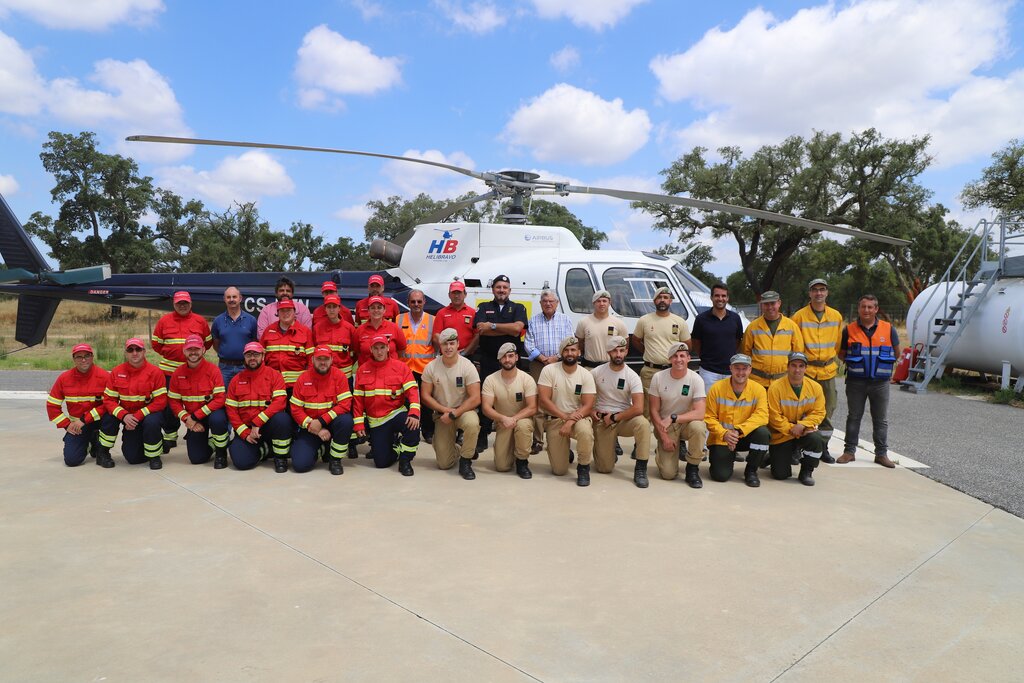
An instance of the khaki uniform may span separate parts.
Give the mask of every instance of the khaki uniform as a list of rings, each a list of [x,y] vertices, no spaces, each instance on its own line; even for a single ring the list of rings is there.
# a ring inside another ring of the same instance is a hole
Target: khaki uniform
[[[563,412],[571,413],[580,407],[583,394],[596,394],[595,380],[588,369],[578,366],[571,374],[564,371],[562,362],[544,367],[537,385],[550,387],[552,391],[552,401]],[[547,450],[553,473],[560,476],[568,472],[569,461],[570,439],[557,433],[565,421],[550,415],[545,418],[545,429],[548,441]],[[589,465],[593,460],[594,434],[592,420],[588,417],[575,423],[571,435],[577,442],[579,465]]]
[[[621,336],[628,339],[628,332],[625,324],[622,319],[610,314],[603,319],[598,319],[592,314],[578,321],[574,335],[583,342],[582,354],[588,363],[599,364],[607,362],[609,358],[606,348],[607,340],[613,336]]]
[[[635,438],[637,460],[644,461],[649,460],[651,431],[650,423],[640,414],[628,420],[609,425],[595,418],[594,425],[595,436],[594,459],[596,471],[603,473],[611,473],[616,465],[615,448],[616,436],[623,436]],[[643,392],[640,376],[626,365],[617,373],[609,362],[592,370],[597,392],[597,397],[594,409],[596,413],[620,413],[632,408],[632,395]]]
[[[434,412],[435,428],[433,445],[438,466],[441,470],[450,469],[458,462],[459,457],[470,459],[474,456],[480,425],[478,416],[475,410],[470,410],[463,413],[453,422],[449,424],[442,422],[440,413]],[[431,395],[436,401],[449,408],[456,408],[468,399],[468,386],[480,383],[479,374],[471,361],[460,355],[452,368],[445,366],[442,357],[435,358],[424,369],[421,380],[432,385]],[[464,431],[464,437],[460,452],[456,447],[456,432],[459,428]]]
[[[707,426],[703,420],[694,420],[687,422],[677,422],[669,426],[666,431],[673,444],[671,450],[665,450],[660,439],[655,438],[657,447],[656,461],[661,477],[667,480],[675,479],[678,475],[679,467],[679,442],[684,439],[687,445],[686,463],[698,466],[707,452],[706,444],[708,433]],[[658,396],[660,401],[659,416],[662,420],[669,420],[673,414],[680,415],[689,411],[694,401],[706,398],[705,384],[699,374],[688,370],[683,378],[678,379],[671,377],[671,369],[659,371],[652,378],[649,395]]]
[[[666,316],[659,316],[655,311],[641,317],[638,321],[633,334],[644,342],[644,366],[640,372],[640,376],[645,393],[649,391],[651,379],[657,371],[669,368],[668,350],[675,342],[688,342],[690,338],[689,327],[685,320],[671,312]],[[649,407],[645,402],[644,416],[649,419],[650,415]]]
[[[526,399],[537,394],[537,384],[529,374],[516,368],[516,375],[512,382],[508,383],[502,378],[501,371],[491,374],[484,380],[481,390],[482,396],[493,397],[493,408],[502,415],[510,416],[515,415],[526,407]],[[500,472],[510,471],[514,460],[528,460],[530,454],[533,437],[533,418],[522,418],[517,421],[513,429],[504,429],[495,421],[494,461],[496,470]]]

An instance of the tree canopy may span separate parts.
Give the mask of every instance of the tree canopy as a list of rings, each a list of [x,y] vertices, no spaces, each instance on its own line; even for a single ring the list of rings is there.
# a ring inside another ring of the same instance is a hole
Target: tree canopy
[[[966,209],[990,207],[1016,221],[1024,220],[1024,142],[1015,139],[1010,141],[1007,146],[992,154],[992,163],[982,171],[982,177],[968,184],[962,192],[961,199]]]

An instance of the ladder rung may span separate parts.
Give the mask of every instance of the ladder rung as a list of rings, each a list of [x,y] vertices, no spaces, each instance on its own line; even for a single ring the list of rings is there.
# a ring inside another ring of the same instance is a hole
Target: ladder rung
[[[935,324],[940,325],[954,325],[959,321],[955,318],[939,318],[935,320]]]

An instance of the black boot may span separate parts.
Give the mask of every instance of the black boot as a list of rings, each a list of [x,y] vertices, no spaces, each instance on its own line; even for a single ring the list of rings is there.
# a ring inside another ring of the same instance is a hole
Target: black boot
[[[400,473],[404,476],[414,476],[414,471],[411,462],[411,458],[406,455],[401,455],[398,460],[398,468]]]
[[[459,474],[466,480],[475,480],[475,473],[472,467],[472,459],[462,458],[460,456],[459,465]]]
[[[158,470],[162,468],[162,461],[160,455],[150,458],[149,463],[149,468],[152,470]]]
[[[522,459],[524,460],[516,459],[516,472],[521,479],[532,479],[532,473],[528,464],[528,460]]]
[[[590,465],[577,465],[577,485],[581,487],[589,486],[590,482]]]
[[[214,454],[214,469],[223,469],[227,467],[227,448],[216,448]]]
[[[288,468],[287,459],[283,457],[275,457],[273,458],[275,473],[283,473],[287,472]]]
[[[687,464],[685,468],[685,481],[691,488],[698,489],[702,488],[703,484],[702,479],[699,473],[699,465]]]
[[[623,455],[623,451],[619,442],[616,438],[615,444],[615,448],[614,450],[616,458]]]
[[[344,470],[343,469],[342,458],[332,457],[329,460],[329,470],[332,475],[342,475]]]
[[[836,459],[830,455],[827,449],[821,455],[820,461],[827,464],[836,464]]]
[[[104,468],[113,468],[115,465],[110,453],[110,449],[102,446],[96,449],[96,464]]]
[[[812,475],[814,468],[807,464],[801,464],[800,470],[798,476],[800,483],[806,486],[814,486],[815,482]]]
[[[649,485],[647,474],[647,466],[648,462],[645,460],[637,460],[635,464],[633,480],[636,486],[640,488],[647,488]]]
[[[752,463],[751,460],[752,456],[748,456],[747,463],[744,474],[745,484],[750,487],[760,487],[760,482],[757,471],[758,469],[758,465],[756,457]]]
[[[574,451],[571,448],[569,451],[569,463],[572,464],[575,460],[575,455]]]

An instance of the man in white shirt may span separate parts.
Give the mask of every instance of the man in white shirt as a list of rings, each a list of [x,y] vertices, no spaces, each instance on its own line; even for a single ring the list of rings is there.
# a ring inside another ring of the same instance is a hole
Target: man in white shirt
[[[657,447],[656,461],[661,477],[667,480],[675,479],[678,474],[680,441],[685,440],[687,446],[685,480],[691,488],[702,488],[702,482],[699,472],[699,464],[707,453],[706,443],[708,432],[704,419],[706,406],[706,394],[703,378],[688,369],[690,354],[686,343],[677,342],[668,349],[670,368],[657,372],[652,378],[648,397],[650,404],[651,419],[654,424]]]
[[[590,416],[596,399],[596,390],[593,377],[587,369],[578,366],[578,362],[581,352],[579,340],[573,335],[563,340],[559,346],[561,362],[547,366],[542,370],[538,383],[539,406],[546,416],[545,425],[548,443],[547,449],[553,475],[562,476],[568,472],[570,438],[576,438],[579,451],[577,469],[577,486],[590,486],[590,464],[593,457],[594,433]]]
[[[480,377],[473,363],[458,353],[458,331],[447,327],[439,335],[442,356],[434,359],[425,368],[422,375],[421,402],[425,408],[434,411],[435,429],[433,445],[438,466],[442,470],[450,469],[458,461],[460,475],[467,480],[475,479],[472,463],[480,425],[476,410],[480,403]],[[463,430],[464,437],[460,453],[455,444],[457,429]]]
[[[644,393],[639,375],[625,364],[629,344],[624,336],[609,337],[606,345],[609,361],[592,370],[597,392],[594,415],[595,419],[595,436],[594,459],[597,472],[610,474],[616,465],[615,442],[617,436],[631,436],[636,440],[636,462],[634,468],[634,482],[637,487],[648,488],[647,466],[650,450],[650,423],[643,417],[644,407]]]

